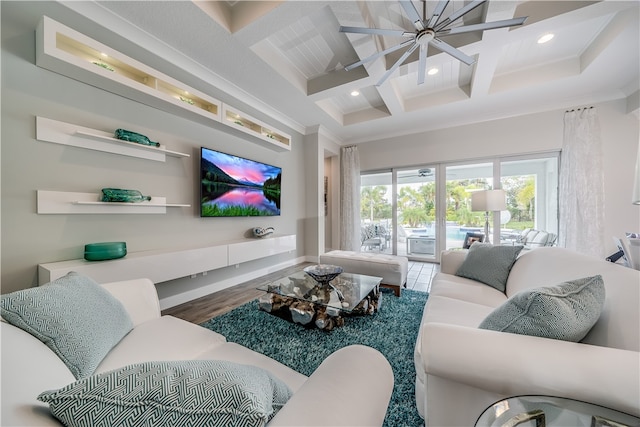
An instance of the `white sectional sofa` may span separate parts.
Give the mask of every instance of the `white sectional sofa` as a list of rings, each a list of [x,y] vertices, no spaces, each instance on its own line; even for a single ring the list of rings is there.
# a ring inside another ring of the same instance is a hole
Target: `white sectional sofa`
[[[382,426],[393,387],[393,376],[389,363],[377,350],[363,346],[350,346],[337,351],[327,358],[309,378],[272,359],[232,342],[227,342],[224,336],[194,324],[169,316],[161,316],[157,294],[153,283],[146,279],[108,283],[101,285],[120,301],[129,315],[133,327],[99,364],[94,373],[101,373],[127,365],[153,361],[196,360],[223,360],[262,368],[288,385],[293,394],[268,425],[272,426]],[[2,381],[1,426],[53,426],[61,424],[51,415],[47,405],[36,400],[39,394],[47,390],[59,389],[77,380],[74,375],[54,352],[36,337],[2,320],[1,324],[2,356]],[[171,425],[171,423],[153,423],[153,425]]]
[[[593,403],[638,417],[640,412],[640,272],[632,269],[556,247],[545,247],[530,251],[522,251],[512,267],[506,282],[506,293],[483,283],[455,275],[468,255],[468,250],[443,251],[441,259],[441,271],[434,277],[415,348],[416,388],[417,405],[428,426],[472,426],[486,407],[504,398],[521,395],[550,395]],[[518,292],[601,274],[606,294],[603,309],[596,323],[580,342],[575,342],[478,328],[486,317]]]

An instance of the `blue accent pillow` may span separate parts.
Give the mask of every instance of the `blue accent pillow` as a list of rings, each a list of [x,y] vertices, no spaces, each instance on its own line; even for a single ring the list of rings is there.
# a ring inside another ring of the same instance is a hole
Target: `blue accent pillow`
[[[77,379],[91,375],[106,355],[133,327],[130,317],[121,303],[105,289],[89,278],[74,272],[70,273],[45,285],[14,292],[0,297],[1,315],[6,321],[38,338],[60,357]]]
[[[507,279],[511,269],[523,247],[524,246],[509,246],[493,245],[489,243],[485,243],[475,242],[469,249],[466,257],[462,264],[456,272],[457,276],[463,277],[481,282],[493,287],[505,293]]]
[[[478,328],[527,335],[577,342],[583,339],[599,318],[605,301],[605,289],[602,277],[598,275],[565,282],[555,286],[537,288],[518,292],[497,308],[482,321]]]
[[[186,361],[148,362],[131,365],[92,376],[75,382],[58,390],[42,392],[37,399],[49,404],[51,413],[67,427],[85,426],[100,427],[125,426],[129,427],[146,426],[228,426],[245,427],[264,426],[290,398],[292,393],[286,384],[263,369],[257,367],[216,360],[192,360]]]

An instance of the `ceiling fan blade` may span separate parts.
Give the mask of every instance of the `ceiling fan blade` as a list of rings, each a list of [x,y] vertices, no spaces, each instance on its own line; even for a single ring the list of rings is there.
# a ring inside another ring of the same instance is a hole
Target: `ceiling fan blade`
[[[468,65],[472,65],[476,60],[457,49],[445,42],[437,38],[435,38],[429,42],[435,48],[450,55],[464,63]]]
[[[487,22],[483,23],[464,26],[439,31],[435,34],[438,36],[444,36],[449,35],[466,33],[476,31],[480,31],[501,28],[522,25],[528,17],[519,17],[521,18],[516,18],[491,22]]]
[[[388,36],[405,36],[403,37],[411,36],[415,36],[415,33],[404,31],[406,30],[380,29],[372,28],[358,27],[340,26],[339,31],[349,33],[370,34]]]
[[[394,72],[407,58],[419,45],[415,43],[406,51],[382,77],[375,86],[379,86]]]
[[[409,18],[412,22],[415,28],[419,31],[421,31],[425,29],[424,23],[418,12],[413,4],[411,0],[399,0],[400,4]]]
[[[436,24],[437,24],[443,13],[446,7],[449,2],[449,0],[440,0],[427,24],[427,28],[434,28]]]
[[[434,28],[435,32],[445,27],[454,22],[461,17],[470,12],[487,1],[488,0],[474,0],[452,14]]]
[[[363,64],[374,60],[382,56],[400,49],[409,45],[415,41],[412,38],[411,40],[407,40],[399,44],[386,49],[369,56],[359,61],[349,65],[345,66],[345,70],[349,71]]]
[[[419,85],[423,84],[425,80],[426,68],[427,49],[427,45],[420,45],[419,57],[418,70],[418,79],[417,84]]]

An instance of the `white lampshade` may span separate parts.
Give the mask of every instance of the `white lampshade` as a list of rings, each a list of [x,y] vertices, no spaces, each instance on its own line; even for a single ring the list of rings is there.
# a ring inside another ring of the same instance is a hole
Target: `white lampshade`
[[[634,181],[632,197],[632,204],[640,205],[640,143],[639,145],[637,155],[636,164],[635,168]]]
[[[472,211],[483,211],[487,212],[492,211],[499,211],[506,210],[506,194],[504,190],[500,189],[493,190],[480,191],[472,193],[471,198]]]

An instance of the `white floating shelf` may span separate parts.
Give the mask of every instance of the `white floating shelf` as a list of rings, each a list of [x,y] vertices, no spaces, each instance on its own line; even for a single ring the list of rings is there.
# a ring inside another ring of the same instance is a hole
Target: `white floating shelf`
[[[185,158],[190,156],[189,154],[168,150],[163,146],[155,147],[117,139],[113,137],[113,133],[106,132],[68,123],[58,121],[38,116],[36,119],[36,139],[41,141],[54,143],[99,151],[156,161],[165,162],[167,156]]]
[[[165,197],[152,197],[151,201],[138,203],[100,202],[100,195],[96,193],[65,192],[37,190],[37,214],[162,214],[166,213],[166,208],[171,207],[188,207],[192,206],[188,204],[167,204]]]
[[[184,204],[177,204],[157,203],[153,200],[163,199],[165,198],[154,197],[151,201],[147,202],[134,203],[133,205],[141,207],[189,207],[192,205]],[[98,201],[94,202],[88,201],[75,201],[71,203],[79,205],[92,205],[125,206],[131,207],[133,203],[119,202],[104,202]]]
[[[167,149],[162,145],[157,147],[140,144],[133,142],[125,141],[112,137],[95,134],[81,131],[77,131],[76,134],[80,136],[88,138],[92,138],[104,141],[117,144],[127,144],[131,146],[135,146],[136,148],[141,149],[152,151],[158,151],[170,156],[175,157],[190,157],[189,154],[172,151]]]
[[[223,114],[223,118],[222,123],[254,137],[258,139],[262,144],[274,149],[281,151],[286,151],[291,150],[291,136],[282,132],[251,116],[224,103],[222,106]]]
[[[135,101],[193,120],[208,124],[212,121],[220,121],[221,102],[101,43],[49,18],[44,15],[36,30],[36,65]]]
[[[222,122],[224,130],[235,129],[251,136],[262,145],[278,151],[291,150],[291,136],[273,127],[237,110],[206,94],[152,68],[50,18],[43,16],[36,30],[36,65],[93,86],[158,109],[208,125],[212,122]]]

